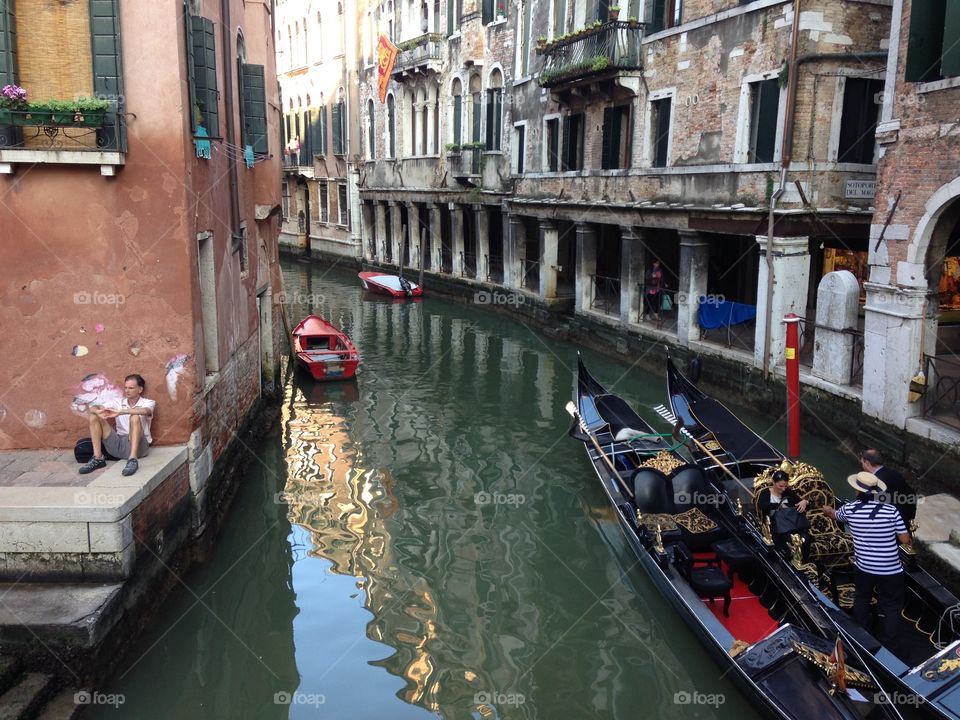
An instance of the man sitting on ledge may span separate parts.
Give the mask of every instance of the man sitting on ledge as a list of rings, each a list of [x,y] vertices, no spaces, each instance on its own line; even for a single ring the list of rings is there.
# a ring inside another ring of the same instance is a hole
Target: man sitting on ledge
[[[126,376],[124,383],[124,398],[117,407],[109,408],[92,404],[88,412],[89,425],[94,454],[92,459],[79,469],[79,474],[87,474],[105,466],[104,449],[117,458],[128,458],[121,475],[129,476],[138,471],[138,459],[148,455],[152,439],[150,428],[156,401],[143,397],[146,382],[138,373]],[[109,423],[110,418],[116,420],[116,431]]]

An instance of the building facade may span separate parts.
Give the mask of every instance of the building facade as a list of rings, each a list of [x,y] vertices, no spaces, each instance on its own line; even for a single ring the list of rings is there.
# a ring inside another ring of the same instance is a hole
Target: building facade
[[[323,1],[319,0],[284,0],[277,4],[276,40],[278,75],[283,112],[282,128],[285,153],[283,165],[283,221],[280,242],[282,246],[355,259],[360,255],[357,187],[359,170],[357,146],[358,113],[356,80],[358,56],[356,25],[357,11],[356,0]]]
[[[3,236],[2,375],[9,380],[0,409],[0,449],[70,447],[86,432],[86,408],[118,398],[126,374],[139,372],[146,380],[146,395],[159,402],[152,426],[154,445],[190,445],[190,493],[201,518],[207,477],[266,388],[274,389],[281,327],[273,297],[279,282],[277,243],[280,209],[279,110],[274,83],[274,20],[270,5],[239,0],[194,0],[178,5],[123,4],[113,0],[84,0],[70,3],[5,2],[0,17],[0,84],[24,87],[29,101],[70,101],[81,95],[108,101],[103,117],[40,116],[36,106],[6,107],[0,117],[0,226]]]

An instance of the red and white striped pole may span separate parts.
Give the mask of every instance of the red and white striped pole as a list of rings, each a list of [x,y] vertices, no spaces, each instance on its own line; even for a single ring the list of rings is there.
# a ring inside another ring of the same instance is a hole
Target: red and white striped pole
[[[783,320],[786,325],[786,344],[785,357],[788,409],[788,455],[790,459],[795,461],[799,459],[800,451],[800,400],[799,377],[799,325],[800,319],[795,313],[788,313]]]

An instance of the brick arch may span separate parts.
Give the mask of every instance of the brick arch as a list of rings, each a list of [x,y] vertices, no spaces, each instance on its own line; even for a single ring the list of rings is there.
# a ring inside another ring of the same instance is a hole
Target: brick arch
[[[943,185],[931,195],[924,206],[924,213],[918,221],[907,254],[907,261],[924,268],[924,274],[928,285],[939,283],[939,269],[942,263],[942,252],[946,249],[948,236],[954,225],[960,218],[960,176]],[[939,250],[941,256],[938,260],[936,255]]]

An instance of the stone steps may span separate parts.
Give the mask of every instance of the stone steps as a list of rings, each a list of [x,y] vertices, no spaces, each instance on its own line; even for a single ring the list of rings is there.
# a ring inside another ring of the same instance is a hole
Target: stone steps
[[[54,692],[56,685],[55,678],[51,675],[43,673],[28,673],[15,679],[15,683],[0,696],[0,720],[36,720],[39,711],[46,705],[48,699]]]

